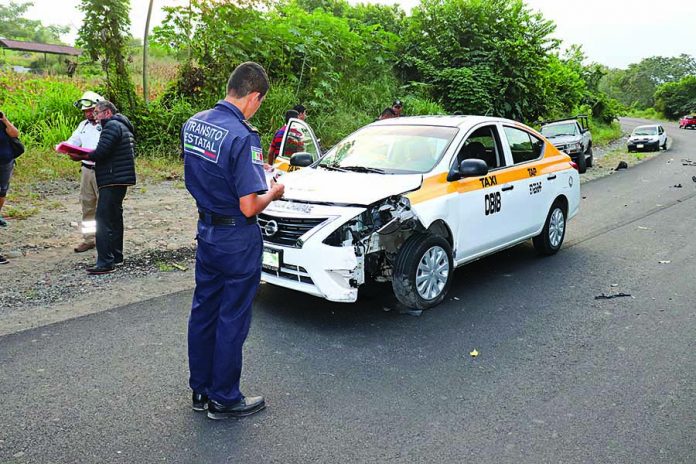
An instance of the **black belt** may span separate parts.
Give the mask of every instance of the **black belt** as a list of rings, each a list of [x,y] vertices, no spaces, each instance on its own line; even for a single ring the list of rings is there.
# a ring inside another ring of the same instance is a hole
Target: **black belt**
[[[257,216],[247,217],[231,216],[219,215],[214,213],[210,213],[199,211],[199,220],[205,223],[212,225],[227,225],[248,224],[248,225],[257,223]]]
[[[95,169],[95,165],[91,165],[83,163],[82,162],[82,167],[84,167],[88,169],[93,170]]]

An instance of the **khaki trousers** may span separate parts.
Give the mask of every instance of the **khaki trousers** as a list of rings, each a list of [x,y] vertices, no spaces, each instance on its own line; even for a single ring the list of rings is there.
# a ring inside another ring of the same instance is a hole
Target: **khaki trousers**
[[[97,185],[95,171],[82,166],[81,171],[80,197],[82,212],[82,229],[84,241],[90,243],[94,243],[95,239],[96,225],[96,221],[95,216],[99,190]]]

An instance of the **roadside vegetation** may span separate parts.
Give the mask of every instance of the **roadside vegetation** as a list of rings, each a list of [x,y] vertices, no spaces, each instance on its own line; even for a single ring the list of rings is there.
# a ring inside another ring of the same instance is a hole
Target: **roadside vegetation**
[[[634,117],[663,120],[674,120],[685,114],[696,112],[696,59],[689,55],[683,54],[675,57],[652,57],[644,59],[637,63],[629,65],[627,69],[607,69],[600,82],[599,89],[622,104],[626,108],[622,114]]]
[[[18,162],[12,194],[29,199],[32,184],[56,179],[77,180],[77,165],[52,151],[55,145],[69,136],[83,116],[71,104],[86,90],[95,90],[112,100],[135,123],[139,176],[151,179],[181,179],[178,134],[183,121],[223,97],[226,80],[234,65],[250,59],[265,65],[273,85],[253,124],[258,127],[266,148],[275,130],[282,125],[285,110],[300,102],[308,108],[308,121],[326,148],[373,119],[396,98],[403,100],[406,114],[483,114],[507,117],[537,126],[540,121],[588,113],[595,143],[606,143],[622,135],[616,119],[621,114],[676,117],[696,102],[696,66],[693,57],[651,58],[619,71],[589,62],[579,46],[569,46],[563,52],[559,41],[552,38],[556,25],[518,0],[424,0],[408,14],[397,5],[351,4],[344,0],[299,0],[225,3],[191,0],[189,7],[166,7],[167,18],[152,32],[149,45],[148,104],[143,97],[142,41],[129,36],[129,0],[81,0],[81,7],[87,19],[80,30],[78,44],[84,51],[73,78],[58,73],[63,65],[59,59],[46,65],[43,60],[8,52],[0,64],[14,64],[15,60],[35,68],[48,67],[42,76],[0,71],[0,107],[19,128],[28,151]],[[65,29],[22,19],[29,2],[12,2],[0,8],[0,36],[56,43]]]

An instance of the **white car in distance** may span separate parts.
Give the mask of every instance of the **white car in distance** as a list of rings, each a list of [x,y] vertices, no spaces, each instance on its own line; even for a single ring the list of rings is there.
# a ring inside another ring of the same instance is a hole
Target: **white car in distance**
[[[663,127],[658,124],[653,124],[651,125],[644,125],[634,128],[628,139],[627,146],[629,152],[644,150],[660,151],[660,148],[665,149],[667,148],[667,136]]]
[[[566,221],[578,212],[580,200],[579,176],[576,165],[539,133],[518,122],[500,118],[473,116],[400,117],[373,123],[354,132],[315,162],[310,152],[319,151],[311,131],[303,121],[291,120],[285,133],[307,134],[300,147],[305,150],[289,157],[294,170],[279,178],[286,185],[283,200],[273,202],[258,218],[264,239],[262,279],[269,283],[339,302],[356,302],[359,287],[371,281],[391,282],[398,301],[411,308],[426,309],[441,303],[447,293],[456,267],[530,239],[540,253],[550,255],[560,250],[566,232]]]

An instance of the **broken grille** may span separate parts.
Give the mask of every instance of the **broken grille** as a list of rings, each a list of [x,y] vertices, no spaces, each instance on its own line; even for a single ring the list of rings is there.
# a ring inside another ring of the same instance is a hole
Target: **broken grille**
[[[262,214],[257,218],[262,232],[264,241],[289,247],[299,248],[298,239],[306,233],[326,221],[328,218],[299,218],[279,217]]]

